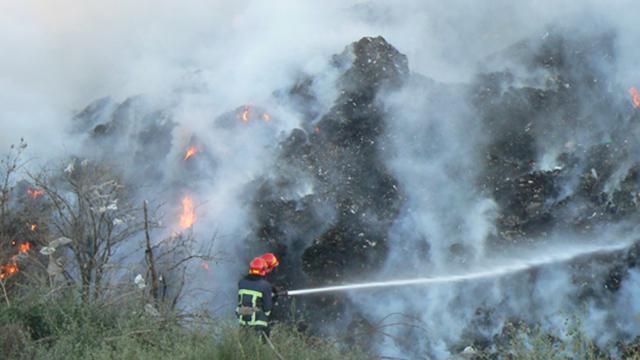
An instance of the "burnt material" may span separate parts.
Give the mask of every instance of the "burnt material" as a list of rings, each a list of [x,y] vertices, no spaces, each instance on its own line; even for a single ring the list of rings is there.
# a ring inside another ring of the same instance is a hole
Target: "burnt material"
[[[397,215],[402,201],[396,182],[379,157],[378,143],[384,135],[386,115],[375,97],[383,90],[400,86],[409,74],[406,58],[380,37],[364,38],[350,46],[333,60],[346,68],[338,81],[340,93],[331,110],[318,120],[310,133],[295,129],[282,144],[275,177],[262,181],[253,204],[256,218],[255,233],[261,242],[279,246],[284,263],[289,263],[288,271],[280,273],[279,281],[292,285],[324,284],[335,281],[339,282],[375,271],[384,261],[388,246],[388,228]],[[328,297],[323,302],[325,309],[335,302]],[[341,307],[334,307],[334,313],[339,312]]]

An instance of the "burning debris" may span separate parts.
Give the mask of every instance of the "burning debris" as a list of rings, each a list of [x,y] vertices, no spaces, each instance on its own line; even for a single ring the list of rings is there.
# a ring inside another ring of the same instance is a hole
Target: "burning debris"
[[[23,242],[18,245],[18,249],[19,253],[27,253],[31,248],[31,244],[27,242]]]
[[[0,280],[3,281],[19,272],[18,260],[20,255],[28,253],[31,248],[31,244],[28,242],[22,242],[17,244],[18,254],[12,256],[8,262],[0,266]]]
[[[190,195],[186,195],[181,199],[182,209],[179,220],[179,226],[183,229],[187,229],[193,226],[196,220],[195,209],[194,205],[193,200]]]
[[[206,261],[201,261],[200,263],[200,267],[206,271],[210,271],[210,267],[208,262]]]
[[[603,117],[619,115],[620,94],[611,93],[606,82],[596,80],[606,78],[613,58],[613,37],[607,33],[575,41],[553,32],[540,42],[511,47],[503,55],[521,62],[528,71],[549,75],[549,83],[543,88],[530,87],[507,70],[482,73],[468,87],[452,87],[411,77],[404,57],[382,39],[363,39],[350,47],[348,54],[336,57],[336,64],[348,63],[340,80],[340,94],[330,111],[304,130],[296,129],[282,143],[277,176],[262,181],[254,199],[256,248],[269,243],[288,255],[277,280],[291,287],[344,282],[346,277],[375,272],[388,255],[388,248],[400,246],[387,237],[392,222],[398,220],[404,198],[398,182],[379,160],[380,149],[385,143],[385,130],[391,118],[374,102],[380,88],[403,86],[408,78],[431,89],[437,86],[446,90],[433,102],[455,104],[464,96],[473,95],[473,105],[467,115],[469,122],[480,123],[485,138],[479,145],[481,167],[473,185],[496,205],[496,232],[486,236],[488,258],[506,246],[523,247],[536,241],[546,241],[553,232],[566,230],[583,234],[597,224],[634,220],[640,209],[637,161],[629,150],[638,148],[638,141],[629,135],[638,131],[630,128],[610,130],[602,129]],[[305,304],[323,310],[323,315],[356,312],[347,299],[328,296]],[[455,239],[424,239],[427,248],[439,245],[459,252],[462,264],[477,255],[465,244],[454,243]],[[425,160],[437,156],[439,142],[426,136],[415,140],[429,143],[421,154]],[[595,281],[589,285],[589,293],[604,299],[619,287],[609,286],[603,291],[602,282]],[[547,169],[538,163],[548,148],[561,149]],[[572,147],[563,147],[581,135],[594,141]],[[295,196],[303,183],[310,183],[313,192]],[[576,54],[591,54],[577,64],[569,61]],[[416,252],[415,243],[407,242],[407,251]],[[431,267],[430,250],[422,259]],[[635,165],[628,169],[621,166],[627,160]],[[595,137],[593,129],[597,129],[607,136]],[[413,302],[401,300],[411,312]],[[627,261],[623,255],[611,262]],[[425,111],[422,116],[439,116]],[[408,264],[388,264],[401,268]],[[631,99],[636,104],[635,90]],[[568,290],[566,296],[575,296]]]
[[[236,110],[236,116],[241,122],[246,124],[250,122],[256,121],[260,121],[267,122],[271,121],[271,115],[265,111],[259,108],[254,107],[249,105],[245,105]]]
[[[199,152],[198,148],[194,145],[192,145],[188,147],[183,158],[185,161],[191,158]]]
[[[27,194],[30,198],[35,199],[36,199],[44,195],[44,190],[35,188],[28,187],[30,188],[27,188]]]
[[[274,117],[263,107],[251,105],[242,105],[234,110],[223,114],[216,119],[214,123],[215,126],[223,128],[234,128],[240,126],[251,126],[259,124],[268,124],[274,121]]]
[[[342,61],[350,61],[339,80],[341,94],[335,101],[330,111],[320,118],[308,132],[297,128],[280,144],[282,150],[275,168],[281,170],[275,179],[264,179],[253,201],[253,208],[256,214],[256,226],[253,230],[259,244],[270,244],[289,256],[282,266],[278,281],[292,287],[332,281],[340,282],[349,277],[370,273],[384,261],[388,247],[388,232],[402,202],[395,180],[381,160],[377,144],[384,139],[383,129],[388,116],[375,98],[379,92],[402,85],[409,73],[406,57],[398,52],[381,37],[363,39],[347,47],[338,58]],[[337,314],[345,310],[347,299],[341,295],[339,301],[331,295],[322,300],[304,299],[323,309],[323,314]],[[300,190],[311,187],[312,192]]]
[[[635,87],[631,87],[629,90],[629,94],[631,95],[631,99],[632,103],[635,108],[640,108],[640,91]]]
[[[242,122],[247,123],[249,120],[249,118],[251,110],[249,106],[244,106],[240,112],[239,117]]]
[[[243,105],[238,108],[234,111],[232,116],[222,116],[217,122],[224,126],[233,126],[231,121],[226,119],[233,117],[235,123],[238,123],[247,125],[255,123],[268,123],[272,121],[272,116],[266,110],[262,108],[257,106],[247,105]]]
[[[179,194],[199,186],[199,183],[204,182],[215,174],[218,164],[218,160],[215,145],[209,146],[202,138],[201,134],[193,134],[185,141],[176,142],[182,147],[178,158],[181,171],[167,173],[167,169],[161,170],[173,183],[171,187]]]
[[[15,257],[14,257],[7,263],[1,266],[0,267],[0,280],[4,280],[15,274],[19,271],[17,263]]]
[[[631,135],[638,131],[623,124],[613,129],[602,129],[602,119],[617,116],[623,93],[613,94],[607,90],[607,67],[615,56],[610,33],[577,42],[553,32],[542,39],[517,45],[498,55],[520,64],[528,73],[545,75],[544,85],[531,86],[507,69],[489,69],[467,85],[438,84],[438,89],[447,89],[437,100],[440,107],[460,105],[460,99],[473,98],[467,122],[481,125],[483,142],[477,150],[479,174],[466,185],[496,204],[495,231],[488,235],[487,257],[507,244],[513,247],[544,239],[555,230],[585,233],[600,223],[634,220],[640,207],[639,165],[633,155],[639,144]],[[475,253],[446,236],[418,235],[421,242],[392,237],[393,225],[414,208],[404,208],[413,189],[401,188],[400,177],[389,169],[382,152],[389,141],[388,125],[398,118],[379,102],[384,90],[401,88],[416,81],[433,90],[437,85],[409,72],[407,58],[380,37],[361,39],[332,60],[341,74],[337,82],[338,94],[330,110],[312,115],[279,144],[280,153],[268,175],[251,183],[253,225],[250,246],[275,248],[286,256],[275,281],[294,287],[345,281],[347,277],[370,276],[385,265],[408,268],[415,263],[388,264],[390,248],[406,247],[406,252],[419,252],[427,267],[432,265],[433,248],[440,245],[463,258],[462,264]],[[134,138],[141,149],[136,149],[135,163],[157,164],[170,150],[172,122],[148,123],[153,114],[166,112],[145,107],[134,97],[121,104],[90,107],[80,116],[92,124],[92,140],[104,147]],[[214,126],[242,129],[276,121],[265,109],[245,104],[216,118]],[[346,297],[329,296],[303,304],[315,307],[310,316],[327,317],[359,312]],[[181,168],[202,176],[214,171],[198,164],[208,150],[189,141],[190,147],[178,150],[172,161],[189,161]],[[189,194],[182,197],[178,224],[181,229],[190,229],[196,220],[194,201]],[[430,129],[414,140],[426,143],[419,155],[427,161],[438,159],[441,144],[430,137]],[[603,288],[594,283],[589,289],[590,296],[606,298],[620,287]],[[539,163],[546,149],[560,149],[547,169]],[[142,122],[141,131],[130,134],[124,132],[132,118]],[[303,110],[311,108],[312,97],[299,96],[296,106]],[[466,223],[455,218],[441,228],[458,231]],[[165,174],[154,165],[135,167],[140,173]],[[629,89],[633,106],[640,109],[640,92],[634,87]],[[3,266],[3,275],[18,272],[16,261]],[[190,179],[181,181],[173,190],[194,189]],[[435,114],[418,109],[419,116],[427,118]],[[458,175],[454,166],[446,168],[452,178]],[[433,95],[426,91],[418,94],[434,102]],[[268,131],[274,126],[257,126],[253,128]],[[577,64],[571,61],[578,53],[581,60]],[[438,198],[440,189],[428,189]],[[478,333],[489,334],[491,329],[483,328]],[[411,300],[402,304],[413,310]],[[623,270],[616,281],[628,276]],[[632,164],[628,169],[619,165],[624,162]],[[617,257],[611,267],[621,265]],[[468,331],[478,330],[472,322]],[[208,271],[207,262],[199,265]]]

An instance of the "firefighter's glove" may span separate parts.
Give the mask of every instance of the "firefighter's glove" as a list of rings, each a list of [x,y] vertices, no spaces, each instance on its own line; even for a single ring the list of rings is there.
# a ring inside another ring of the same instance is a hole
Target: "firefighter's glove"
[[[281,286],[278,286],[274,287],[274,292],[276,296],[281,296],[283,297],[288,295],[288,291],[283,287]]]

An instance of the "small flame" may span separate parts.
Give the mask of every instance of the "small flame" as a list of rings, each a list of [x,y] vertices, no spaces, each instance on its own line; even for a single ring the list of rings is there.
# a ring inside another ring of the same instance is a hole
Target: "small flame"
[[[253,120],[261,120],[265,122],[269,122],[272,120],[272,116],[266,112],[260,112],[258,108],[254,108],[250,105],[245,105],[236,113],[236,117],[241,121],[246,124]]]
[[[192,144],[187,150],[184,157],[184,160],[187,160],[192,157],[197,153],[198,153],[198,150],[195,145],[194,147]]]
[[[18,249],[20,253],[27,253],[31,248],[31,244],[28,242],[23,242],[18,245]]]
[[[7,263],[0,265],[0,280],[4,280],[13,275],[17,273],[19,269],[17,261],[17,255],[13,255]],[[18,251],[23,254],[28,252],[31,248],[31,244],[28,242],[23,242],[18,245]],[[16,244],[16,240],[12,241],[12,245]]]
[[[629,90],[629,94],[630,92],[632,102],[635,108],[640,108],[640,91],[635,87],[631,87]]]
[[[30,229],[33,233],[34,232],[36,231],[38,226],[36,226],[38,225],[34,223],[30,225]]]
[[[192,226],[195,222],[196,218],[195,214],[195,210],[192,198],[188,195],[183,197],[182,202],[182,211],[179,222],[181,228],[186,229]]]
[[[11,260],[11,261],[1,266],[0,267],[0,280],[3,280],[13,275],[19,271],[18,266],[14,256]]]
[[[27,189],[27,193],[32,199],[36,199],[41,196],[44,195],[44,190],[35,188],[29,188]]]
[[[240,119],[245,123],[246,123],[249,121],[250,115],[250,110],[251,110],[250,106],[244,106],[244,107],[240,115]]]

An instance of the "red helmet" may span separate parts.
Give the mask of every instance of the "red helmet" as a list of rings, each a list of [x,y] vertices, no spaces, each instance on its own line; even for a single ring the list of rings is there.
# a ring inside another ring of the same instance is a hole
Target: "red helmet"
[[[276,256],[272,253],[266,253],[260,256],[260,258],[264,260],[266,262],[267,266],[267,273],[271,272],[274,269],[279,265],[279,262]]]
[[[268,265],[265,260],[259,257],[255,257],[250,263],[249,268],[249,274],[264,276],[266,275],[268,269]]]

